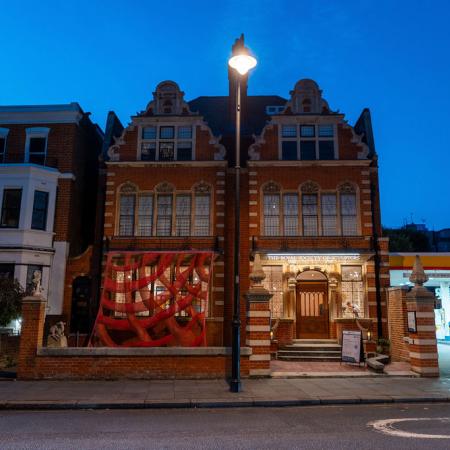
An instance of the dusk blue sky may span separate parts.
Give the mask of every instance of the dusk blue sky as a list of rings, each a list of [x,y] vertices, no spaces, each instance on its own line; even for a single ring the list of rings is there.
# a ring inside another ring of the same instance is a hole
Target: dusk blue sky
[[[114,110],[125,125],[131,115],[145,107],[156,85],[164,79],[172,79],[179,83],[188,100],[201,95],[227,95],[227,60],[233,40],[243,31],[247,42],[258,58],[258,65],[250,77],[249,94],[276,94],[287,97],[298,78],[312,78],[318,82],[331,108],[345,113],[349,123],[354,124],[364,106],[371,109],[380,167],[380,181],[383,224],[398,227],[406,221],[425,222],[431,230],[450,226],[450,1],[316,1],[312,0],[274,1],[172,1],[13,1],[0,0],[1,22],[0,104],[44,104],[77,101],[103,129],[108,110]]]

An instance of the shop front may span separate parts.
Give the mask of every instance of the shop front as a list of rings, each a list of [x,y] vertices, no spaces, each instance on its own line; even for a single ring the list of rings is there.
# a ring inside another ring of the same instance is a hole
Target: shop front
[[[296,253],[268,253],[262,256],[263,269],[266,275],[263,285],[272,295],[270,308],[272,325],[276,339],[284,343],[296,339],[339,339],[343,328],[361,328],[370,332],[371,323],[369,311],[367,274],[372,254],[354,253],[304,254]]]

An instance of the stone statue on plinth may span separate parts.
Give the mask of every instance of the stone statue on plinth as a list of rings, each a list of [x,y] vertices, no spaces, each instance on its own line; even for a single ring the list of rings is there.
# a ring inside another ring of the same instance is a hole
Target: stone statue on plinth
[[[64,333],[65,327],[65,322],[59,321],[54,325],[50,328],[50,332],[47,338],[47,347],[56,347],[60,348],[68,346],[67,339]]]

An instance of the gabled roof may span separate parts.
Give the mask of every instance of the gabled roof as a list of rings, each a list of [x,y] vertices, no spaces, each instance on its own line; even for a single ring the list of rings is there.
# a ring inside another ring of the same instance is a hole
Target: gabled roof
[[[235,114],[230,112],[229,101],[229,96],[202,96],[188,102],[190,108],[192,112],[199,112],[204,118],[216,136],[221,135],[226,136],[234,133],[235,125]],[[264,126],[270,118],[266,113],[266,106],[284,106],[287,100],[279,96],[274,95],[247,96],[245,101],[245,96],[242,108],[243,112],[242,117],[241,131],[243,135],[250,136],[254,134],[260,134]]]

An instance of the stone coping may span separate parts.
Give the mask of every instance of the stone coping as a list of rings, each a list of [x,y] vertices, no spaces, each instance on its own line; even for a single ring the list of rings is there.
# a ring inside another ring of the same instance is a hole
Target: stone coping
[[[142,348],[130,347],[126,348],[122,347],[68,347],[62,348],[42,347],[37,349],[37,356],[50,356],[54,357],[65,356],[152,356],[226,356],[231,355],[231,347],[148,347]],[[252,354],[252,349],[249,347],[241,347],[241,356],[248,356]]]

